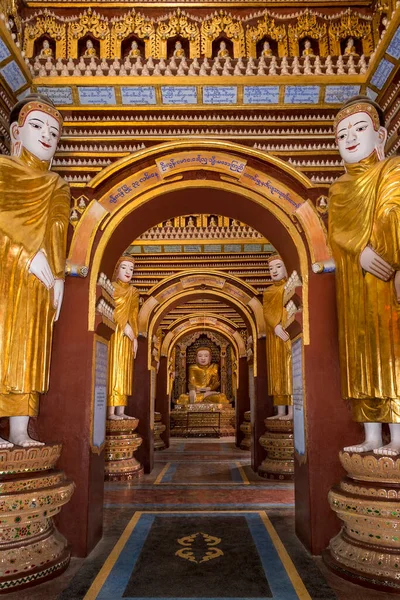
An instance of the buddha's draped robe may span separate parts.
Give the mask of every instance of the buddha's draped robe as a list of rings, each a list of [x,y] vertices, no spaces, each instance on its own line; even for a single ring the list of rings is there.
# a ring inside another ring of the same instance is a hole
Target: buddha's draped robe
[[[189,381],[188,383],[189,391],[196,390],[209,387],[213,393],[205,397],[204,393],[196,391],[196,403],[217,403],[224,404],[229,403],[229,401],[224,393],[219,393],[216,391],[220,388],[220,383],[217,364],[213,363],[207,366],[201,366],[197,364],[191,365],[189,367]],[[185,394],[181,394],[176,404],[189,404],[189,395]]]
[[[274,332],[275,327],[280,323],[284,328],[287,318],[287,314],[283,304],[284,290],[284,286],[287,280],[283,278],[281,281],[275,282],[264,291],[263,298],[263,311],[267,329],[266,342],[267,367],[268,381],[268,394],[273,397],[274,405],[292,405],[293,401],[292,394],[292,360],[291,343],[289,339],[286,343],[278,337]]]
[[[111,337],[109,347],[108,390],[108,406],[127,406],[127,396],[132,394],[133,373],[134,365],[133,343],[124,333],[125,326],[129,323],[136,338],[138,335],[138,324],[139,294],[138,290],[128,283],[119,281],[113,282],[115,307],[114,312],[114,321],[116,325],[116,329]]]
[[[369,245],[396,270],[400,270],[400,160],[396,157],[379,162],[375,154],[355,165],[346,165],[346,173],[331,186],[329,204],[329,238],[336,266],[336,280],[342,392],[343,397],[351,400],[353,419],[359,422],[377,422],[400,423],[400,306],[396,299],[393,278],[387,283],[362,270],[359,261],[362,250]]]
[[[23,148],[20,158],[0,156],[0,416],[37,416],[38,410],[39,394],[48,390],[53,324],[55,312],[53,305],[53,290],[48,290],[42,282],[29,272],[30,262],[41,249],[45,253],[54,277],[64,279],[67,231],[70,207],[70,194],[68,185],[55,173],[48,171],[49,163],[42,161]]]

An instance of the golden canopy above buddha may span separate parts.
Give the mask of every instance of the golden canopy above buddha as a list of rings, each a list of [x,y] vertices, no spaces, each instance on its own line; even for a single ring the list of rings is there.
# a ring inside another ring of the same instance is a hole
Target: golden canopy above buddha
[[[181,394],[176,404],[194,404],[196,403],[229,404],[229,401],[224,393],[219,392],[220,384],[218,365],[212,362],[212,356],[210,348],[205,346],[198,348],[196,355],[196,363],[189,366],[188,381],[188,394]]]

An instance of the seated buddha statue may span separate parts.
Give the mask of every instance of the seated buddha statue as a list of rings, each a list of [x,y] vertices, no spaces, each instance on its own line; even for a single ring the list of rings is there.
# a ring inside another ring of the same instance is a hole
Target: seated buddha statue
[[[302,56],[308,56],[312,57],[316,56],[314,54],[310,40],[305,40],[304,43],[304,48],[302,52]]]
[[[261,57],[272,57],[273,55],[273,53],[270,47],[270,45],[268,41],[265,41],[263,45],[263,47],[260,58]]]
[[[200,403],[209,404],[213,403],[222,404],[229,404],[229,401],[224,393],[219,392],[220,383],[217,364],[211,362],[211,350],[207,347],[200,347],[197,351],[195,364],[189,366],[189,394],[181,394],[176,403],[182,405]]]
[[[48,40],[44,40],[42,45],[42,49],[41,49],[38,57],[41,58],[46,58],[51,57],[53,56],[53,52],[50,46],[50,44]]]
[[[357,51],[355,46],[354,44],[354,40],[351,36],[347,41],[346,46],[344,50],[344,54],[347,55],[357,55]]]
[[[174,50],[173,55],[174,58],[185,58],[185,52],[180,41],[176,41]]]
[[[217,55],[218,58],[228,58],[229,56],[229,52],[227,49],[226,44],[223,40],[222,42],[221,40],[220,45]]]
[[[88,39],[86,43],[86,48],[84,54],[83,52],[83,57],[86,58],[97,57],[97,53],[95,48],[94,47],[92,40]]]
[[[141,56],[141,54],[140,50],[136,41],[132,41],[131,48],[128,55],[130,59],[131,58],[136,58]]]

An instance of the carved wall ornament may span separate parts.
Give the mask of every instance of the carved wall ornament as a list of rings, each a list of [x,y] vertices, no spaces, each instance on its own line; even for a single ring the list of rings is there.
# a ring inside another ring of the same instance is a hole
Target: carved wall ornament
[[[110,31],[109,20],[90,8],[80,16],[78,21],[71,22],[68,27],[68,57],[73,59],[78,57],[78,41],[88,35],[92,36],[100,42],[100,58],[106,58],[110,56]]]
[[[319,55],[325,57],[329,54],[327,31],[327,25],[320,17],[308,10],[305,10],[298,19],[296,24],[289,24],[288,28],[289,44],[289,54],[292,56],[299,56],[299,44],[302,39],[309,38],[314,40],[318,43],[319,51]]]
[[[334,21],[329,24],[328,31],[330,50],[331,55],[340,55],[342,52],[340,42],[350,37],[360,39],[362,43],[362,53],[367,56],[368,56],[372,53],[374,48],[371,23],[362,18],[357,14],[348,9],[345,14],[341,16],[340,21]]]
[[[122,42],[132,34],[144,42],[145,48],[145,58],[153,57],[157,56],[156,45],[156,39],[154,21],[137,12],[133,9],[131,12],[119,18],[112,19],[111,23],[111,32],[110,47],[111,57],[120,59],[122,52]]]
[[[233,42],[233,58],[240,58],[245,56],[245,40],[243,24],[239,19],[221,10],[211,18],[209,18],[202,22],[201,29],[201,53],[207,58],[212,58],[212,42],[222,35]]]
[[[180,37],[189,41],[190,57],[191,59],[200,57],[200,29],[198,24],[185,13],[181,13],[180,8],[165,21],[159,21],[156,32],[157,57],[167,59],[167,40],[171,38]]]
[[[267,12],[262,19],[258,21],[256,26],[247,26],[246,33],[246,41],[247,55],[248,57],[257,58],[257,43],[264,38],[268,37],[278,42],[278,54],[280,57],[287,56],[288,50],[288,38],[287,31],[284,25],[276,25],[275,20]]]
[[[67,58],[66,24],[60,22],[52,15],[46,15],[43,17],[38,17],[36,21],[26,24],[24,31],[24,41],[23,48],[27,58],[31,58],[34,56],[35,48],[35,42],[43,36],[46,35],[55,41],[56,45],[56,58]]]

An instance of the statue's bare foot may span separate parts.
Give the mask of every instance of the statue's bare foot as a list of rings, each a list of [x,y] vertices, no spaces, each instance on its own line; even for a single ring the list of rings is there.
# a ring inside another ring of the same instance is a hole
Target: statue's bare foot
[[[345,447],[344,446],[343,451],[348,452],[354,452],[361,453],[370,451],[374,451],[378,449],[382,446],[382,440],[374,440],[370,441],[366,441],[361,444]]]
[[[126,414],[122,414],[124,415],[121,415],[123,419],[132,420],[136,419],[135,418],[135,417],[130,416]]]
[[[124,418],[124,416],[123,415],[111,414],[113,415],[109,415],[108,418],[110,420],[123,420]]]
[[[37,440],[33,439],[26,433],[25,434],[21,433],[16,435],[15,434],[15,438],[10,435],[10,441],[15,445],[23,447],[34,447],[46,445],[44,443]]]
[[[13,443],[9,442],[10,441],[5,440],[2,438],[0,438],[0,449],[8,449],[13,447]]]
[[[293,420],[293,416],[289,414],[285,414],[287,415],[277,416],[278,420],[286,421],[287,420]]]
[[[400,445],[395,443],[396,442],[392,442],[384,446],[382,446],[373,450],[374,454],[385,456],[396,456],[400,454]]]
[[[278,415],[274,415],[270,417],[267,417],[267,420],[275,420],[279,419],[279,416]]]

